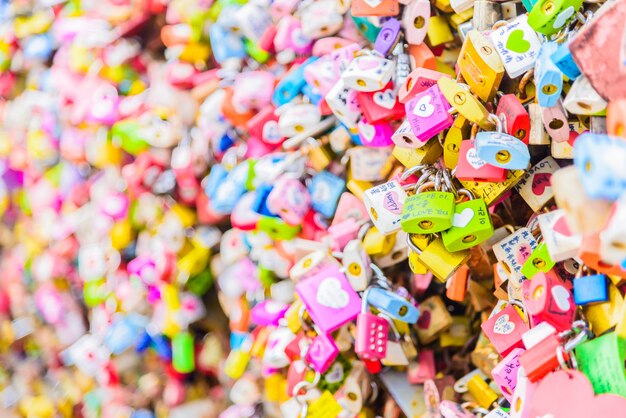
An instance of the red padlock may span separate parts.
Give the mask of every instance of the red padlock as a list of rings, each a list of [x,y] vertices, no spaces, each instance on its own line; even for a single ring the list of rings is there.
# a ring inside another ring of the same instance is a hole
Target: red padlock
[[[505,132],[519,139],[527,145],[529,141],[530,127],[530,119],[528,113],[515,94],[506,94],[499,98],[496,114],[499,118],[503,119],[503,125]]]

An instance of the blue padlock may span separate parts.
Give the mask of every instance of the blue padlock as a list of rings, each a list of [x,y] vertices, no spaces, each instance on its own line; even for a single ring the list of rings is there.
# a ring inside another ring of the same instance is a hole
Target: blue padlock
[[[216,61],[220,64],[224,63],[229,59],[233,58],[242,59],[246,57],[246,53],[243,39],[217,23],[210,26],[209,37],[212,51]]]
[[[561,44],[558,47],[552,54],[550,58],[563,74],[571,80],[575,79],[582,74],[574,60],[569,49],[569,41]]]
[[[231,213],[233,209],[243,194],[249,190],[247,188],[250,171],[250,166],[251,160],[247,160],[237,165],[229,172],[227,177],[219,184],[214,192],[210,195],[206,187],[207,195],[211,200],[212,208],[217,212],[223,214],[227,214]]]
[[[318,106],[322,99],[322,97],[317,91],[314,87],[306,83],[302,88],[302,93],[308,98],[310,102]]]
[[[308,187],[309,192],[311,196],[312,204],[313,209],[327,218],[333,217],[337,207],[338,201],[346,186],[345,180],[327,171],[322,171],[313,177],[311,182]]]
[[[475,146],[478,157],[483,160],[492,165],[510,170],[515,169],[526,169],[530,160],[530,155],[527,145],[517,138],[513,136],[500,132],[480,132],[476,135],[475,142]]]
[[[128,315],[120,315],[115,317],[112,324],[106,331],[104,341],[105,346],[114,354],[117,355],[121,354],[129,348],[136,345],[140,342],[141,334],[141,330],[146,328],[147,320],[143,317],[136,314],[130,314]]]
[[[267,198],[274,186],[264,184],[256,188],[255,199],[252,205],[253,210],[261,215],[273,217],[278,217],[278,215],[270,211],[267,205]]]
[[[351,15],[352,18],[360,32],[371,42],[374,43],[378,35],[381,30],[381,27],[378,27],[371,22],[367,17],[356,17]]]
[[[293,69],[282,78],[275,88],[272,98],[272,102],[277,108],[293,100],[302,90],[306,84],[304,77],[304,69],[310,64],[316,61],[319,57],[310,57],[297,68]]]
[[[585,276],[574,278],[573,282],[574,292],[574,300],[577,305],[582,306],[588,305],[594,303],[604,302],[608,301],[608,290],[606,276],[602,274]]]
[[[33,60],[44,61],[48,59],[53,51],[53,47],[52,38],[50,34],[41,34],[29,37],[24,44],[24,50],[23,48],[24,57],[28,60]]]
[[[143,330],[142,329],[139,336],[136,344],[135,349],[138,353],[142,353],[150,347],[152,343],[152,341],[151,337],[147,331]]]
[[[161,334],[157,334],[155,335],[151,335],[151,339],[152,341],[151,346],[155,351],[160,358],[169,362],[172,358],[172,353],[170,341],[165,335]]]
[[[150,411],[146,409],[139,409],[132,412],[131,418],[155,418],[155,415]]]
[[[228,172],[224,166],[220,164],[217,164],[212,167],[210,172],[204,181],[204,188],[206,195],[212,198],[215,196],[219,187],[226,179],[228,175]]]
[[[626,160],[626,143],[622,138],[612,137],[605,134],[594,134],[586,132],[578,137],[574,145],[574,163],[579,173],[581,182],[588,196],[593,199],[617,200],[626,190],[626,171],[624,167]]]
[[[392,318],[408,323],[413,324],[417,322],[419,315],[419,309],[399,295],[383,288],[374,287],[367,290],[367,302]]]
[[[561,95],[563,84],[563,75],[560,70],[551,59],[552,54],[559,48],[556,42],[544,42],[541,46],[535,65],[535,80],[536,92],[539,105],[543,107],[552,107],[556,104]]]
[[[230,337],[230,346],[231,350],[236,350],[240,348],[246,341],[250,335],[247,333],[235,332],[231,332]]]

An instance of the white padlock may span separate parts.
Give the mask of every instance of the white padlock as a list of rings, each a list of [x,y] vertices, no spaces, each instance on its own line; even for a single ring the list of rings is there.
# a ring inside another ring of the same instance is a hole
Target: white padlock
[[[399,231],[401,227],[400,223],[403,205],[407,196],[402,186],[397,181],[393,180],[366,190],[363,196],[363,201],[372,221],[381,234],[387,235]]]

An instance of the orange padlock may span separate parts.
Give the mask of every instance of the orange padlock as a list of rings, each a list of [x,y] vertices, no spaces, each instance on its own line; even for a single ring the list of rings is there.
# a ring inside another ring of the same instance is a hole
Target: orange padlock
[[[409,45],[408,51],[410,59],[411,64],[411,68],[424,68],[435,71],[437,70],[437,63],[434,54],[426,44],[424,43],[417,45]]]
[[[467,287],[469,276],[470,271],[468,265],[463,265],[453,274],[446,284],[446,296],[451,300],[458,302],[464,302],[467,291]]]

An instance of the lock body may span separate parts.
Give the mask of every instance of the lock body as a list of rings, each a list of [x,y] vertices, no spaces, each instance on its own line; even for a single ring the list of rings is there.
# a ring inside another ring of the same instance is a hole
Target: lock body
[[[402,228],[405,232],[413,234],[420,234],[440,232],[451,227],[454,215],[455,200],[453,193],[443,192],[422,192],[407,198],[404,205],[400,222]]]
[[[380,360],[385,358],[387,350],[387,337],[389,326],[387,320],[368,312],[361,312],[357,318],[355,348],[355,353],[365,360]]]
[[[480,199],[469,200],[456,205],[451,228],[442,232],[442,237],[443,243],[447,250],[451,252],[459,251],[473,247],[488,239],[492,236],[494,231],[490,216],[484,200]]]
[[[526,169],[530,160],[530,154],[526,145],[520,140],[507,134],[494,132],[479,132],[476,136],[475,144],[478,157],[489,164],[506,169]]]
[[[442,131],[449,128],[453,123],[452,115],[447,111],[451,108],[448,102],[441,92],[438,86],[435,85],[418,94],[405,104],[407,118],[410,124],[411,128],[417,139],[421,142],[425,142]]]

